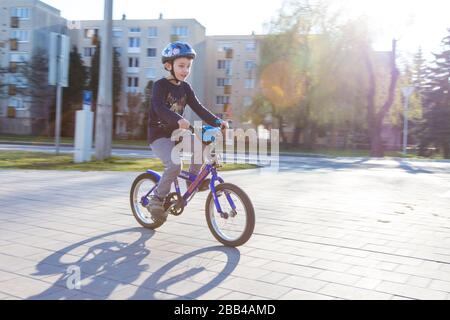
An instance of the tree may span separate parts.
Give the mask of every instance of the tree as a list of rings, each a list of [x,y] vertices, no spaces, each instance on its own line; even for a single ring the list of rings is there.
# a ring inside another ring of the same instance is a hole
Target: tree
[[[8,87],[7,76],[10,71],[9,68],[6,68],[0,67],[0,99],[2,98],[6,98],[8,97],[6,89]]]
[[[116,119],[116,113],[118,112],[122,90],[122,70],[120,62],[120,57],[119,53],[115,50],[113,50],[113,127],[113,134],[115,133]],[[100,62],[100,54],[101,42],[96,40],[96,47],[94,55],[92,58],[90,71],[89,74],[89,83],[88,88],[92,91],[93,95],[93,100],[94,112],[95,112],[97,103],[98,89],[99,82]]]
[[[442,47],[443,49],[441,53],[433,54],[435,58],[433,66],[429,68],[428,81],[424,93],[424,104],[425,108],[423,125],[421,139],[421,149],[424,150],[426,146],[433,145],[441,149],[445,158],[450,158],[450,85],[449,81],[450,77],[450,29],[448,29],[449,34],[442,41]]]
[[[118,112],[121,98],[122,90],[122,69],[120,61],[120,54],[115,50],[113,50],[113,128],[113,135],[116,131],[116,122],[117,118],[116,115]]]
[[[37,130],[41,130],[42,123],[45,123],[46,130],[49,135],[53,133],[55,106],[55,99],[56,93],[55,88],[48,85],[48,60],[46,51],[38,46],[35,50],[31,58],[31,61],[25,62],[19,66],[18,71],[17,79],[21,82],[25,80],[25,86],[18,89],[18,94],[19,94],[25,97],[25,101],[31,105],[30,111],[30,115],[32,119],[33,131]]]
[[[83,92],[86,88],[87,75],[87,71],[83,63],[82,58],[75,45],[70,53],[69,66],[69,80],[68,87],[63,89],[63,106],[62,129],[62,135],[73,137],[75,128],[75,117],[76,111],[82,109]]]
[[[314,148],[317,137],[330,133],[332,144],[336,144],[337,131],[345,131],[348,139],[352,130],[361,127],[362,115],[360,108],[366,81],[361,81],[362,68],[360,51],[351,44],[360,41],[358,31],[359,25],[339,22],[340,10],[332,11],[327,1],[289,1],[278,18],[272,24],[270,34],[263,39],[261,46],[261,55],[260,78],[263,97],[269,102],[266,106],[250,109],[258,113],[262,112],[271,113],[281,125],[285,120],[294,127],[293,144],[298,146],[302,134],[307,148]],[[264,117],[256,114],[252,117]]]
[[[89,83],[88,87],[91,92],[92,90],[92,98],[94,113],[96,109],[98,92],[100,63],[100,50],[101,46],[99,41],[96,41],[96,46],[94,54],[92,57],[91,62],[91,66],[89,70]]]
[[[141,131],[143,118],[142,101],[142,93],[128,93],[127,95],[128,107],[128,111],[126,119],[127,121],[127,126],[129,134],[129,137],[134,138],[138,138],[142,134]]]
[[[272,23],[271,33],[262,41],[261,54],[260,78],[263,96],[269,101],[272,116],[278,119],[278,125],[282,126],[284,117],[294,126],[293,144],[298,146],[301,132],[308,127],[311,133],[308,145],[313,145],[317,130],[317,126],[323,119],[321,109],[328,107],[329,97],[328,93],[320,94],[332,86],[325,86],[327,73],[322,71],[329,65],[323,61],[330,61],[326,55],[332,53],[324,47],[330,45],[328,34],[334,32],[334,18],[329,16],[326,2],[320,1],[313,5],[308,1],[291,1],[286,4],[277,20]],[[318,59],[319,55],[324,59]]]
[[[149,82],[148,80],[145,90],[145,98],[141,105],[141,111],[143,115],[143,118],[139,136],[140,139],[147,139],[147,130],[148,124],[149,112],[151,108],[151,102],[152,98],[154,81],[150,80]]]
[[[396,65],[396,40],[392,40],[392,51],[390,54],[390,81],[384,101],[380,108],[376,100],[377,86],[377,81],[376,72],[374,66],[372,51],[368,46],[363,54],[364,61],[366,66],[369,82],[367,97],[367,117],[371,148],[370,155],[374,157],[384,157],[384,149],[383,142],[381,137],[382,129],[385,117],[388,113],[395,99],[397,86],[397,82],[399,78],[399,71]],[[380,88],[380,84],[378,84],[378,88]]]

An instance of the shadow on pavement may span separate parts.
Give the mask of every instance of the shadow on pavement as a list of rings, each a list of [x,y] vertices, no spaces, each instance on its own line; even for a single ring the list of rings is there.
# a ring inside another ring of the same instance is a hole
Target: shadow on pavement
[[[119,286],[127,286],[131,288],[129,296],[124,296],[123,299],[154,300],[159,299],[159,293],[165,299],[172,297],[176,299],[193,299],[198,298],[217,286],[231,274],[238,264],[240,259],[240,251],[234,248],[216,246],[199,249],[183,255],[168,263],[154,272],[137,287],[131,283],[139,278],[149,267],[144,260],[151,254],[151,246],[145,244],[156,232],[141,228],[129,228],[99,235],[71,245],[50,255],[37,264],[37,272],[31,275],[42,278],[48,277],[47,281],[53,285],[39,294],[27,298],[31,300],[106,299],[116,292]],[[179,285],[192,277],[201,276],[202,272],[207,275],[213,275],[202,282],[195,282],[195,286],[180,295],[167,288]],[[74,268],[80,271],[80,288],[75,288]],[[211,264],[224,265],[219,272],[210,272],[209,268]],[[222,256],[219,260],[211,258],[211,254],[217,253]],[[82,256],[73,255],[81,250]]]
[[[146,248],[146,242],[153,236],[154,231],[141,228],[129,228],[131,229],[120,230],[100,235],[74,244],[54,253],[43,260],[37,266],[37,272],[31,276],[56,276],[61,275],[58,279],[54,281],[52,287],[37,295],[29,297],[28,299],[38,300],[43,299],[82,299],[86,297],[92,298],[98,295],[98,299],[109,296],[116,288],[119,282],[108,280],[117,278],[130,272],[134,273],[136,278],[140,272],[145,271],[147,265],[140,265],[143,259],[150,254],[150,250]],[[82,291],[75,289],[70,290],[68,287],[71,283],[75,284],[75,280],[72,280],[74,273],[67,271],[74,267],[80,270],[81,287]],[[113,237],[126,235],[128,233],[138,233],[138,239],[131,243],[114,240]],[[87,250],[82,257],[76,257],[69,254],[82,246],[88,246]],[[64,259],[77,258],[69,263],[64,262]],[[88,278],[92,281],[88,283],[82,282]],[[54,270],[57,265],[58,270]]]
[[[182,272],[172,276],[170,275],[170,271],[186,261],[197,256],[213,252],[218,252],[226,255],[226,260],[225,264],[221,270],[213,273],[214,274],[201,284],[197,282],[190,292],[186,293],[176,299],[178,300],[195,299],[200,297],[212,289],[216,287],[230,275],[237,266],[240,260],[240,253],[238,249],[229,247],[216,246],[205,248],[196,250],[182,256],[168,263],[152,274],[139,288],[131,299],[158,299],[156,295],[159,292],[169,293],[168,288],[203,272],[207,270],[204,264],[209,262],[202,263],[202,262],[191,265]],[[146,296],[146,288],[154,290],[153,296]],[[164,279],[166,275],[169,275],[168,279]]]

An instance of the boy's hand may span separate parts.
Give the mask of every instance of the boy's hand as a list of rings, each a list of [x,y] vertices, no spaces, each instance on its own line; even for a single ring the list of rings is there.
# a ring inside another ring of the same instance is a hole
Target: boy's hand
[[[222,121],[221,123],[221,127],[220,125],[221,130],[224,130],[229,129],[229,125],[228,121]]]
[[[180,129],[184,129],[188,130],[190,126],[190,122],[188,120],[184,119],[180,119],[178,122],[178,124]]]

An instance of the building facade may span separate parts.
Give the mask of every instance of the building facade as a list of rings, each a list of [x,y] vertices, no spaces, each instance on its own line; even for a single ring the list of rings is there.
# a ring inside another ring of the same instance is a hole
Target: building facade
[[[208,106],[217,114],[221,117],[227,120],[231,120],[235,126],[241,126],[245,119],[243,118],[247,109],[252,103],[253,98],[258,90],[258,74],[260,42],[260,37],[253,35],[236,35],[234,36],[208,36],[206,39],[206,56],[205,91],[204,102]]]
[[[0,102],[0,133],[15,134],[41,134],[45,129],[49,116],[48,111],[53,101],[37,101],[33,97],[23,94],[30,85],[21,72],[21,65],[31,61],[33,55],[39,52],[43,55],[48,57],[49,44],[51,32],[67,34],[66,20],[60,16],[60,11],[38,0],[0,0]]]
[[[133,128],[126,128],[125,117],[129,110],[127,101],[131,99],[130,95],[140,95],[141,99],[145,98],[145,90],[149,81],[155,81],[167,75],[161,62],[161,52],[169,42],[177,40],[189,42],[199,54],[198,62],[205,58],[205,27],[193,19],[163,19],[161,15],[159,19],[139,20],[127,20],[125,16],[120,20],[113,20],[113,48],[120,56],[123,77],[122,81],[121,100],[116,115],[116,135],[124,135]],[[100,36],[103,20],[88,20],[86,21],[75,21],[69,22],[71,39],[71,45],[77,47],[82,56],[85,66],[90,67],[96,49],[95,38]],[[189,80],[199,95],[203,96],[204,79],[203,75],[204,69],[202,63],[196,62]]]

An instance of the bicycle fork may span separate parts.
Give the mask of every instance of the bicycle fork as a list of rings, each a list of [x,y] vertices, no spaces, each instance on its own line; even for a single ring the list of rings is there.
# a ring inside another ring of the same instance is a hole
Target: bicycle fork
[[[212,173],[212,177],[210,185],[210,187],[215,205],[217,210],[221,217],[222,218],[227,219],[230,217],[235,217],[237,214],[236,210],[236,206],[233,201],[231,197],[229,192],[225,191],[224,191],[228,202],[230,205],[232,209],[229,213],[223,211],[218,198],[222,195],[217,193],[215,186],[215,183],[216,179],[220,183],[224,183],[224,180],[220,177],[218,176],[216,171],[214,170]]]

